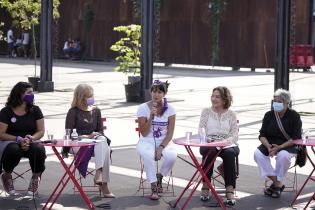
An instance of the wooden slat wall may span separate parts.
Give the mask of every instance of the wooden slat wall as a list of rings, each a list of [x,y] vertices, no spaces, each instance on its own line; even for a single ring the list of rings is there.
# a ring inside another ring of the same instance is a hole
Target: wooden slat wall
[[[220,34],[220,61],[217,65],[239,67],[273,67],[275,60],[277,17],[276,11],[277,5],[277,0],[226,0],[227,3],[222,18]],[[211,13],[208,8],[208,4],[209,0],[161,0],[160,44],[159,61],[169,63],[177,63],[207,65],[211,65]],[[95,19],[90,36],[90,48],[88,54],[89,58],[108,60],[112,60],[115,55],[109,48],[119,38],[119,34],[112,31],[113,27],[119,25],[127,25],[135,22],[132,16],[132,4],[131,0],[93,0],[95,12]],[[66,1],[61,1],[60,11],[61,17],[59,21],[55,40],[56,40],[61,55],[64,41],[69,37],[73,39],[80,38],[84,45],[87,41],[87,36],[84,30],[83,21],[83,8],[84,0],[68,0]],[[296,44],[306,44],[308,40],[309,28],[309,0],[295,0],[297,5],[297,11]],[[1,52],[5,51],[2,46]]]

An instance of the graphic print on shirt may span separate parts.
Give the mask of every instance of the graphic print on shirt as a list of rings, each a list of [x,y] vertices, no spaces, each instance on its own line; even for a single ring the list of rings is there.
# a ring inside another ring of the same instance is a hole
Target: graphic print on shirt
[[[158,138],[162,136],[163,134],[166,135],[168,124],[168,122],[162,122],[156,121],[152,121],[153,136],[156,138]]]

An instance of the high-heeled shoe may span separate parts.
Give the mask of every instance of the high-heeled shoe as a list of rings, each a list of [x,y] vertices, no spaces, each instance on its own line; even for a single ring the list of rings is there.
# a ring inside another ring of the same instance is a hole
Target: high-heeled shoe
[[[115,198],[115,195],[109,191],[107,183],[102,183],[102,185],[100,185],[100,189],[102,193],[104,198]]]
[[[226,191],[226,198],[224,202],[226,206],[234,206],[236,203],[236,201],[234,197],[234,193],[235,192]],[[233,196],[229,197],[228,194],[232,195],[231,194],[233,195]]]
[[[201,201],[208,201],[210,199],[210,195],[209,190],[208,188],[202,188],[201,191],[200,197]]]
[[[99,169],[97,169],[94,177],[94,181],[95,185],[102,185],[102,171]]]

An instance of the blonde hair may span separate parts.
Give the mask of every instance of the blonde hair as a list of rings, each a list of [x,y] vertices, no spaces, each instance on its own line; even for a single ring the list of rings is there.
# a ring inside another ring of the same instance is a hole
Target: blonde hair
[[[85,98],[90,96],[94,91],[92,87],[90,85],[86,84],[78,84],[74,91],[73,98],[71,106],[72,108],[75,107],[76,107],[80,109],[84,109],[86,106],[86,104],[84,100]]]

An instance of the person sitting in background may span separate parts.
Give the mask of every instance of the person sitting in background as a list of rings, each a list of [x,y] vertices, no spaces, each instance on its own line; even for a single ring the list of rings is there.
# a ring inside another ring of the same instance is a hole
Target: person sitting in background
[[[113,198],[116,196],[111,193],[108,187],[108,184],[110,180],[109,174],[110,170],[110,149],[108,143],[107,138],[104,134],[103,126],[101,118],[101,110],[94,105],[94,90],[90,85],[86,84],[80,84],[75,88],[72,102],[71,107],[68,112],[66,117],[65,128],[70,130],[76,129],[77,133],[79,134],[79,138],[87,138],[94,139],[103,140],[95,145],[94,147],[95,165],[96,171],[94,179],[95,184],[99,185],[99,187],[104,197],[109,198]]]
[[[288,90],[281,89],[277,89],[274,94],[272,106],[272,110],[265,113],[260,131],[259,139],[262,144],[254,151],[254,158],[260,170],[261,177],[266,180],[268,177],[272,182],[271,186],[264,190],[265,195],[275,198],[279,198],[285,187],[283,181],[288,170],[291,164],[291,159],[296,156],[297,151],[292,141],[296,139],[301,139],[302,122],[298,113],[289,107],[291,99],[291,95]],[[274,169],[269,158],[276,157],[276,164]],[[281,131],[279,124],[283,127],[284,132]],[[277,123],[277,117],[281,121]]]
[[[152,194],[149,199],[156,200],[160,199],[158,193],[163,193],[162,182],[162,178],[168,175],[172,167],[174,166],[177,156],[176,148],[171,140],[172,139],[175,125],[175,115],[176,117],[175,109],[168,103],[166,98],[164,98],[167,92],[168,84],[157,80],[155,80],[151,87],[151,100],[139,106],[137,114],[139,127],[141,136],[137,145],[137,150],[144,162],[144,168],[148,181],[151,185]],[[161,160],[162,155],[164,160],[161,166],[160,173],[157,172],[157,168],[155,165],[155,161]]]
[[[69,37],[65,42],[63,47],[63,51],[67,59],[68,58],[70,57],[70,53],[72,44],[72,41]]]
[[[199,123],[199,130],[204,129],[208,138],[212,136],[215,138],[221,136],[231,142],[231,145],[224,147],[222,151],[219,155],[223,161],[224,179],[226,191],[226,199],[225,203],[231,206],[235,205],[236,202],[234,197],[234,193],[236,185],[236,158],[239,154],[239,148],[237,144],[238,138],[238,125],[236,116],[235,112],[234,112],[229,109],[232,103],[232,96],[229,89],[223,86],[218,86],[212,90],[211,101],[212,106],[208,108],[203,109],[201,115]],[[202,156],[202,160],[206,162],[203,167],[205,170],[211,162],[218,151],[217,147],[212,148],[208,147],[200,147],[200,153]],[[202,189],[200,198],[202,201],[206,201],[210,199],[209,188],[207,183],[203,181]],[[210,181],[213,173],[213,165],[206,175]],[[207,159],[205,159],[207,154],[209,150],[211,150],[210,154]]]
[[[44,146],[33,142],[43,137],[45,128],[44,123],[44,118],[40,108],[34,104],[34,94],[31,84],[24,82],[19,82],[12,89],[5,106],[0,112],[0,167],[2,164],[4,172],[1,175],[1,181],[3,185],[3,188],[8,195],[16,195],[12,178],[12,173],[14,169],[19,163],[22,157],[28,157],[31,168],[33,174],[28,189],[28,194],[33,195],[37,194],[41,176],[45,169],[45,164],[46,154]]]

